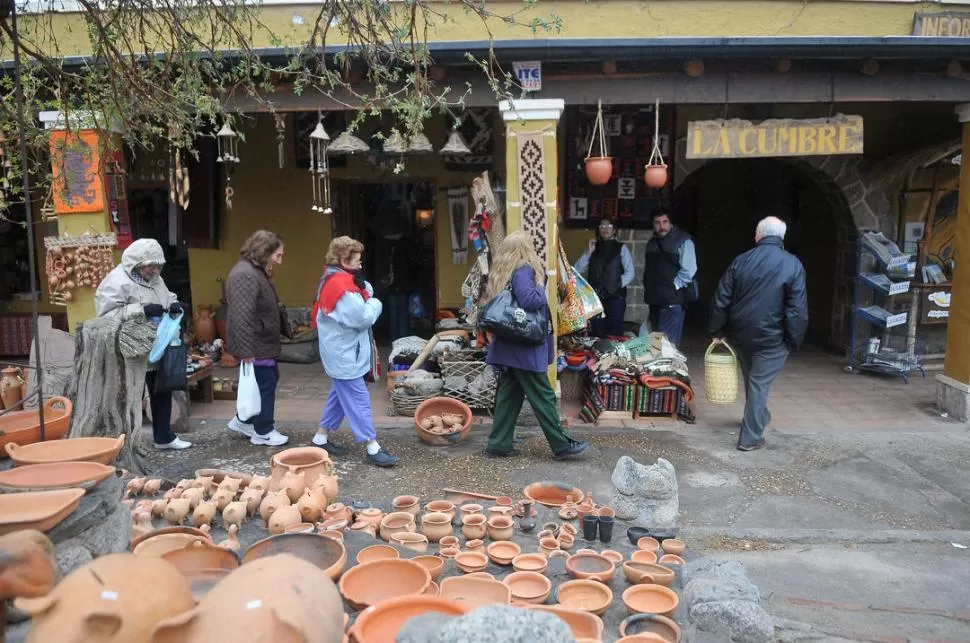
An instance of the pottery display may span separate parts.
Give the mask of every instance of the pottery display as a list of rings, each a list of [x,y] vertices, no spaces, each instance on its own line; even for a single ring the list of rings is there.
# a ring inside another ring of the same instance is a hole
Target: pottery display
[[[557,605],[535,605],[530,608],[535,609],[555,615],[566,623],[570,628],[574,636],[578,640],[586,639],[596,641],[602,640],[604,624],[601,618],[591,613]]]
[[[660,557],[659,562],[666,565],[685,565],[686,561],[681,556],[674,554],[665,554]]]
[[[468,539],[480,539],[485,538],[487,531],[486,523],[487,519],[482,513],[465,514],[462,519],[462,533]]]
[[[635,614],[625,619],[620,625],[620,636],[627,636],[646,633],[657,634],[669,643],[678,643],[681,639],[681,627],[675,622],[667,617],[656,614]]]
[[[557,600],[563,606],[588,612],[601,616],[607,610],[613,599],[613,591],[605,584],[597,581],[585,579],[579,579],[564,582],[557,587]]]
[[[487,531],[489,538],[495,541],[503,541],[512,539],[514,524],[512,518],[506,515],[499,515],[488,518],[487,525]]]
[[[450,616],[460,616],[470,611],[471,607],[445,597],[424,595],[406,595],[384,601],[363,611],[350,629],[349,634],[357,643],[394,643],[397,634],[407,621],[416,616],[429,613],[438,613]]]
[[[125,434],[121,434],[117,438],[89,437],[40,442],[25,445],[9,442],[4,447],[9,457],[19,465],[33,464],[56,463],[72,461],[89,461],[108,465],[112,463],[125,442]]]
[[[39,464],[16,467],[0,473],[0,489],[15,490],[48,490],[74,488],[86,489],[94,486],[115,474],[116,468],[93,462],[66,462],[58,463]]]
[[[443,513],[449,516],[449,520],[453,520],[456,514],[457,509],[454,503],[446,500],[433,500],[425,505],[425,511],[428,513]]]
[[[661,548],[665,554],[681,555],[686,548],[685,543],[677,539],[666,539],[661,542]]]
[[[518,601],[533,604],[541,604],[546,602],[552,590],[552,582],[545,576],[537,572],[524,571],[520,572],[514,572],[505,577],[502,582],[509,587],[513,602]]]
[[[11,367],[0,369],[0,399],[4,409],[12,409],[18,406],[23,398],[24,381],[18,368]]]
[[[499,565],[511,565],[513,559],[521,553],[521,547],[517,544],[511,541],[497,541],[488,545],[486,552],[490,560]]]
[[[380,538],[388,542],[391,535],[395,533],[404,532],[413,532],[415,529],[415,520],[413,514],[406,512],[393,512],[384,516],[380,524],[379,530]]]
[[[48,531],[69,516],[77,506],[85,493],[84,489],[61,489],[55,490],[0,494],[0,535],[24,529],[32,529],[42,532]]]
[[[40,442],[40,431],[39,412],[36,408],[18,411],[10,411],[0,417],[0,447],[5,448],[8,443],[16,443],[22,446]],[[67,435],[70,425],[73,409],[73,405],[68,398],[58,396],[48,399],[44,404],[45,441],[60,440]],[[7,457],[5,449],[0,448],[0,458]]]
[[[439,596],[451,599],[467,605],[472,609],[486,605],[497,604],[510,604],[512,596],[509,587],[501,582],[487,578],[481,578],[468,575],[462,576],[447,577],[441,581],[439,589]]]
[[[210,542],[196,540],[188,543],[181,548],[166,552],[161,557],[187,576],[200,570],[215,569],[230,571],[240,566],[240,560],[236,553],[228,549],[216,546]]]
[[[324,537],[318,534],[289,533],[269,537],[252,544],[240,558],[245,565],[254,560],[287,554],[308,562],[325,572],[327,576],[336,581],[344,571],[347,556],[345,547],[342,543],[334,539]]]
[[[297,447],[284,450],[272,456],[270,463],[272,474],[269,490],[277,491],[283,487],[283,478],[286,473],[303,474],[303,481],[305,486],[313,486],[320,477],[333,477],[333,465],[326,451],[316,447]],[[329,500],[336,501],[337,494],[335,488],[333,495],[325,488]]]
[[[430,542],[438,542],[443,538],[453,534],[452,522],[452,517],[445,513],[434,512],[424,514],[421,519],[421,533],[425,535]]]
[[[382,559],[351,567],[341,578],[339,584],[340,592],[353,608],[359,610],[386,600],[400,596],[422,594],[431,582],[430,572],[423,565],[408,560],[398,559]]]
[[[571,496],[574,502],[580,502],[584,497],[583,492],[569,484],[558,482],[536,482],[529,485],[523,490],[523,494],[529,499],[549,507],[561,507],[567,500],[567,496]]]
[[[390,535],[390,542],[408,549],[419,552],[426,552],[428,548],[428,538],[423,534],[411,532],[398,532]]]
[[[132,539],[131,548],[133,554],[148,555],[159,557],[170,551],[182,548],[194,541],[201,540],[211,544],[211,540],[208,534],[198,528],[183,526],[167,527],[155,530],[144,536]]]
[[[271,535],[276,535],[283,534],[288,527],[301,523],[303,520],[299,509],[293,505],[285,505],[277,509],[270,517],[267,530]]]
[[[639,539],[636,544],[638,549],[646,551],[656,552],[660,549],[660,544],[658,540],[650,536],[646,536]]]
[[[395,512],[405,512],[409,513],[413,516],[417,516],[420,511],[419,498],[411,495],[404,495],[393,498],[392,505]]]
[[[396,559],[400,558],[400,551],[395,547],[390,545],[376,544],[364,548],[357,554],[356,559],[357,564],[364,564],[378,560],[389,559]]]
[[[629,561],[623,564],[623,570],[625,575],[629,582],[633,584],[652,583],[665,586],[669,586],[674,581],[676,576],[675,572],[658,564],[645,563]]]
[[[340,641],[343,634],[343,606],[332,581],[317,567],[294,556],[281,554],[247,563],[233,571],[214,587],[193,609],[159,623],[151,638],[126,640],[149,640],[153,643],[211,643],[215,641],[304,641],[309,643]]]
[[[668,618],[672,617],[679,603],[679,597],[674,591],[664,586],[653,584],[638,584],[627,588],[622,595],[623,602],[632,613],[659,614]]]
[[[199,305],[198,312],[194,321],[194,331],[196,338],[206,344],[212,344],[217,336],[214,317],[213,316],[213,306],[209,305]]]
[[[613,576],[617,567],[612,561],[600,554],[592,553],[577,553],[566,560],[566,570],[572,578],[596,580],[607,584]]]
[[[472,573],[482,571],[486,568],[489,560],[487,554],[481,551],[465,551],[455,555],[455,563],[462,572],[467,573]]]
[[[119,641],[150,641],[152,630],[164,619],[184,613],[196,606],[188,580],[173,565],[157,557],[117,553],[97,558],[76,569],[55,586],[49,594],[38,598],[19,598],[13,604],[33,619],[27,639],[28,643],[39,643],[53,641],[72,641],[78,643],[112,640]],[[150,588],[151,600],[146,600],[146,588]]]
[[[548,566],[548,558],[540,553],[526,553],[514,557],[511,562],[512,566],[515,571],[531,571],[544,573]]]
[[[637,550],[631,553],[630,558],[631,562],[656,564],[658,561],[657,553],[653,551],[643,550]]]
[[[417,556],[410,559],[412,562],[416,562],[426,567],[431,575],[432,581],[437,581],[440,577],[444,569],[444,561],[441,557],[433,555],[424,555],[420,556]]]

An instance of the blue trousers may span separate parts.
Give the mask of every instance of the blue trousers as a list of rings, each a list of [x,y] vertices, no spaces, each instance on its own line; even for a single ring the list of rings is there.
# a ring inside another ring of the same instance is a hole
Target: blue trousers
[[[363,377],[350,380],[331,379],[331,388],[320,421],[320,428],[329,431],[338,430],[345,417],[348,421],[352,433],[356,442],[367,442],[376,438],[376,431],[374,426],[370,395]]]
[[[591,334],[596,337],[604,338],[613,336],[622,337],[624,333],[623,325],[626,307],[626,297],[613,297],[615,298],[601,300],[605,311],[603,316],[591,320]]]
[[[763,349],[747,349],[743,347],[737,347],[737,353],[744,381],[746,401],[738,442],[741,446],[754,446],[761,440],[772,415],[766,406],[771,386],[790,353],[784,343],[775,347]]]
[[[404,293],[395,293],[386,296],[383,302],[388,315],[389,329],[389,335],[392,341],[410,335],[410,320],[408,306],[408,295]]]
[[[666,334],[669,340],[679,348],[681,343],[685,316],[685,311],[683,306],[679,304],[673,304],[673,305],[661,306],[650,305],[649,315],[652,332],[662,332]]]
[[[278,366],[254,366],[253,370],[257,383],[261,400],[261,410],[258,415],[248,419],[240,418],[243,422],[254,425],[255,434],[266,435],[275,429],[275,410],[276,390],[279,379],[279,371]]]

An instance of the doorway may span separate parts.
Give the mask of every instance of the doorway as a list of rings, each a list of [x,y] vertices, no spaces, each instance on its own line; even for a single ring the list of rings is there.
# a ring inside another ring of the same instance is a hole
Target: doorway
[[[178,211],[170,206],[169,192],[167,188],[159,187],[135,187],[128,190],[128,206],[133,235],[135,239],[152,238],[159,242],[164,251],[166,263],[162,272],[162,277],[169,290],[177,295],[178,300],[191,306],[191,290],[188,251],[186,245],[182,239]]]

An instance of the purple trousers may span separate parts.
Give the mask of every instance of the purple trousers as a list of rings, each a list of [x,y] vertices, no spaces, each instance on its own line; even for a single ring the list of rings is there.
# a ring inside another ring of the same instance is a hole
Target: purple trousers
[[[320,428],[329,431],[336,431],[346,417],[356,442],[367,442],[376,438],[376,431],[374,427],[370,396],[363,377],[351,380],[331,379],[331,389],[320,420]]]

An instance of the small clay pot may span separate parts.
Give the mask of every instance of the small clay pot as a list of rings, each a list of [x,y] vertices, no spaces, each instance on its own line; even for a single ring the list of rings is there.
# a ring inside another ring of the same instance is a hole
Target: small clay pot
[[[678,565],[682,566],[686,564],[686,562],[681,556],[674,554],[665,554],[660,557],[659,562],[665,565]]]
[[[503,506],[512,507],[513,503],[513,498],[506,496],[501,496],[495,499],[495,504],[498,506]]]
[[[574,536],[566,533],[561,533],[558,539],[560,549],[568,551],[574,546],[575,540]]]
[[[548,556],[553,552],[559,550],[559,545],[558,541],[554,538],[548,537],[550,538],[545,538],[540,542],[538,550],[541,554]]]
[[[357,564],[364,564],[378,560],[390,558],[400,558],[400,552],[394,547],[390,545],[380,544],[362,548],[356,557]]]
[[[498,541],[490,544],[487,548],[486,552],[489,558],[495,563],[499,565],[510,565],[515,557],[521,553],[521,549],[519,545],[510,541]]]
[[[438,555],[446,560],[456,558],[454,557],[462,551],[456,547],[444,547],[439,550]]]
[[[551,531],[553,534],[553,536],[557,536],[560,528],[560,524],[555,522],[546,522],[540,527],[540,531]]]
[[[458,553],[455,557],[455,561],[460,570],[466,573],[471,573],[484,571],[488,563],[488,557],[484,552],[478,551],[466,551]]]
[[[518,555],[512,559],[512,566],[515,571],[531,571],[540,573],[544,573],[548,566],[548,558],[542,554],[536,553],[527,553]]]
[[[447,536],[439,539],[439,546],[442,548],[453,547],[458,548],[460,543],[459,540],[456,536]]]
[[[415,527],[414,515],[408,512],[393,512],[384,516],[381,522],[379,530],[380,537],[385,541],[389,541],[391,535],[395,533],[406,532],[413,532]]]
[[[510,540],[513,534],[514,523],[511,517],[503,515],[494,516],[487,521],[487,530],[489,538],[494,541],[503,541]]]
[[[357,520],[373,524],[375,528],[379,527],[382,520],[385,514],[379,509],[371,507],[363,509],[357,513]]]
[[[412,561],[421,564],[426,567],[431,575],[432,580],[435,581],[441,576],[444,569],[444,565],[445,561],[441,557],[433,555],[423,555],[411,558]]]
[[[409,513],[413,516],[417,516],[420,511],[419,499],[417,496],[407,495],[394,497],[392,503],[395,512],[405,512]]]
[[[640,613],[659,614],[666,617],[671,618],[679,603],[678,594],[666,587],[654,584],[638,584],[627,588],[623,593],[622,598],[624,603],[631,613]]]
[[[411,532],[399,532],[391,535],[391,543],[399,545],[411,550],[423,553],[427,551],[428,547],[428,538],[422,534]]]
[[[468,539],[481,539],[485,537],[487,530],[486,525],[487,519],[483,514],[477,513],[463,515],[465,516],[462,519],[462,533]]]
[[[441,512],[425,513],[421,519],[421,533],[425,535],[430,542],[438,542],[443,538],[453,534],[453,530],[451,522],[451,518],[448,514]]]
[[[465,551],[476,551],[484,549],[484,541],[481,539],[474,539],[466,542],[465,547]]]
[[[454,503],[446,500],[433,500],[425,505],[425,511],[429,513],[443,513],[449,516],[449,520],[453,520],[457,512],[457,509]]]
[[[637,540],[637,548],[641,550],[656,552],[660,549],[660,544],[654,537],[646,536]]]
[[[686,548],[685,544],[681,541],[677,539],[667,539],[661,542],[661,547],[666,554],[670,554],[679,555],[683,553]]]
[[[467,503],[460,506],[459,509],[463,517],[467,515],[476,514],[482,513],[484,508],[481,504],[471,503]]]
[[[655,564],[658,562],[657,552],[642,550],[637,550],[631,553],[630,560],[631,562]]]
[[[509,587],[512,596],[512,600],[529,604],[544,604],[552,591],[552,582],[541,573],[529,571],[521,572],[514,572],[505,577],[502,582]]]
[[[361,521],[357,521],[350,526],[351,531],[356,531],[368,533],[371,537],[376,537],[377,528],[374,524],[367,522]]]
[[[625,558],[623,554],[618,551],[611,549],[606,549],[602,551],[599,554],[608,559],[616,565],[622,564]]]

